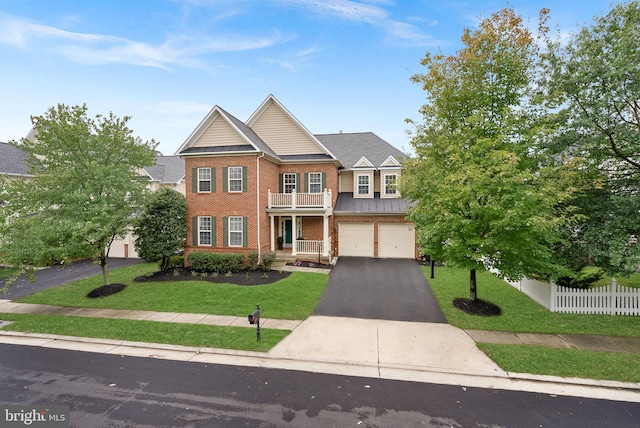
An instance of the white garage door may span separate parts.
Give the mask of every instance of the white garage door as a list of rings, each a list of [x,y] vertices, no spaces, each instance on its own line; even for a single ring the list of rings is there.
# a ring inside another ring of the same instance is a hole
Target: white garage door
[[[391,223],[380,223],[378,227],[378,257],[383,258],[415,258],[415,232],[413,224]]]
[[[374,232],[373,223],[340,223],[339,228],[339,256],[374,257]]]

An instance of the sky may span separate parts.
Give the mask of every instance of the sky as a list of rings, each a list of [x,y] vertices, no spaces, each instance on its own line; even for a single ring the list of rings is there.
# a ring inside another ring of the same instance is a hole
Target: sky
[[[30,117],[44,114],[48,108],[57,104],[87,105],[90,117],[111,112],[120,117],[130,116],[129,127],[143,140],[155,139],[162,154],[173,154],[216,104],[244,122],[271,93],[313,134],[345,132],[373,132],[401,150],[411,152],[408,120],[421,121],[419,110],[426,98],[422,88],[409,80],[412,75],[426,71],[419,63],[427,52],[451,55],[462,47],[460,38],[465,28],[474,29],[480,20],[509,5],[535,28],[540,8],[550,8],[552,27],[565,36],[592,22],[594,16],[604,16],[610,9],[610,0],[509,0],[439,0],[54,0],[0,0],[0,142],[23,139],[32,127]]]

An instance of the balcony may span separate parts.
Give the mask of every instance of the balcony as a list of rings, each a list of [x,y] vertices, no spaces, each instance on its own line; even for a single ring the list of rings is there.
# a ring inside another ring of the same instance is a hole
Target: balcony
[[[269,189],[268,196],[268,210],[272,211],[276,210],[281,211],[298,210],[303,211],[307,210],[312,211],[322,211],[330,213],[332,209],[332,194],[331,190],[324,189],[322,193],[273,193]]]

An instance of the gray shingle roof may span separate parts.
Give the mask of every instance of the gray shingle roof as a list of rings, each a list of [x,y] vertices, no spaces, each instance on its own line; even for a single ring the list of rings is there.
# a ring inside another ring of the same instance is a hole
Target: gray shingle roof
[[[177,156],[170,156],[156,155],[156,164],[152,166],[143,168],[153,181],[157,181],[161,183],[177,183],[185,178],[185,160]]]
[[[388,198],[380,198],[380,193],[375,193],[373,199],[367,198],[354,198],[353,193],[348,192],[344,193],[339,193],[334,210],[334,213],[338,215],[342,213],[349,214],[406,214],[409,207],[409,203],[406,199]]]
[[[19,175],[30,175],[27,169],[25,162],[28,157],[26,152],[7,143],[0,143],[0,174]]]
[[[346,170],[350,170],[363,156],[371,162],[374,167],[380,167],[385,160],[391,155],[400,163],[406,155],[402,152],[372,132],[364,132],[362,133],[321,134],[315,136],[322,144],[338,158]]]

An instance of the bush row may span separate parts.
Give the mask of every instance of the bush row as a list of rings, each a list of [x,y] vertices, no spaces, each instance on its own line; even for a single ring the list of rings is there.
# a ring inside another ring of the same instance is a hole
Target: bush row
[[[266,252],[259,256],[257,252],[251,252],[246,257],[244,253],[225,253],[203,252],[195,252],[189,254],[187,259],[192,269],[199,272],[213,272],[217,273],[238,272],[243,270],[247,267],[253,270],[260,268],[266,271],[270,270],[277,255],[273,252]]]

